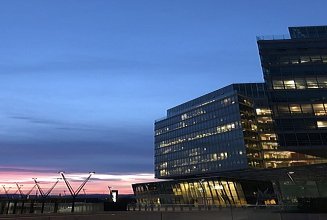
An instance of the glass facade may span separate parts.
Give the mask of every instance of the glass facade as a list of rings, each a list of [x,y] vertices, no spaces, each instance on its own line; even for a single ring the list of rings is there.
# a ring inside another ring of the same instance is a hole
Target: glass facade
[[[289,27],[291,38],[258,37],[258,46],[265,83],[253,83],[233,84],[169,109],[166,117],[155,122],[155,178],[175,180],[152,183],[134,184],[133,189],[139,203],[166,204],[176,204],[233,205],[254,204],[259,201],[254,188],[266,187],[267,192],[274,191],[280,201],[272,196],[264,196],[265,200],[261,204],[275,204],[282,201],[295,201],[300,196],[304,197],[309,195],[326,196],[326,187],[325,166],[327,161],[327,26],[316,27]],[[291,177],[296,169],[296,181]],[[267,180],[260,179],[261,175],[267,175]],[[319,174],[314,174],[320,168]]]
[[[133,187],[138,204],[182,204],[216,206],[220,206],[224,207],[229,205],[238,206],[244,206],[250,204],[276,204],[277,200],[274,194],[273,188],[271,182],[259,181],[239,181],[224,179],[216,177],[201,179],[188,179],[171,181],[147,183],[145,184],[134,184]],[[265,196],[257,196],[264,191]]]
[[[226,171],[253,168],[274,168],[313,164],[324,162],[320,157],[280,148],[274,124],[274,115],[270,107],[265,85],[264,83],[247,83],[245,84],[233,84],[175,107],[167,111],[167,117],[155,122],[155,178],[176,178],[189,177]],[[304,111],[309,111],[308,104],[302,106],[290,105],[289,110],[290,114],[298,114]],[[315,114],[325,114],[324,105],[313,105],[311,112]],[[327,120],[316,121],[314,126],[322,128],[327,127]]]
[[[305,27],[289,27],[290,36],[294,39],[314,38],[327,38],[327,26],[307,26]]]
[[[258,138],[257,131],[256,113],[254,106],[254,100],[265,95],[264,87],[263,83],[253,84],[233,84],[171,109],[167,110],[167,118],[155,122],[155,176],[158,178],[179,178],[183,176],[193,176],[198,174],[209,173],[239,169],[245,169],[249,166],[262,166],[262,161],[258,160],[258,155],[260,142]],[[249,99],[248,95],[254,97]]]
[[[291,39],[279,40],[259,40],[258,44],[264,76],[265,83],[267,86],[267,90],[270,108],[272,109],[272,114],[277,140],[281,149],[288,150],[315,156],[327,157],[327,131],[326,127],[327,117],[326,109],[327,105],[327,33],[325,25],[317,27],[298,27],[290,28]]]

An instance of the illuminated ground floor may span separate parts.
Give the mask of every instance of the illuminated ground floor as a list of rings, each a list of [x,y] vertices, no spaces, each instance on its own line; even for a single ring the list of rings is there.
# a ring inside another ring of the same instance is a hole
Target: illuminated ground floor
[[[191,205],[195,206],[200,205],[207,206],[229,206],[266,205],[298,205],[299,201],[305,198],[327,198],[327,163],[321,165],[303,166],[303,167],[261,170],[247,170],[224,173],[217,175],[197,177],[177,180],[171,180],[156,182],[134,184],[133,189],[138,204],[156,205],[179,204]]]
[[[205,205],[218,205],[225,206],[230,204],[238,206],[249,204],[277,204],[277,198],[274,193],[273,186],[270,182],[259,181],[243,181],[231,180],[214,177],[215,178],[189,179],[185,180],[169,181],[156,182],[133,185],[134,192],[138,203],[145,204],[182,204]]]

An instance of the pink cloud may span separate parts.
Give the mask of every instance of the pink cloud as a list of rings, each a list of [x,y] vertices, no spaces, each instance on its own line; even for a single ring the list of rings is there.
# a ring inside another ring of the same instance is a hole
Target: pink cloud
[[[122,174],[120,175],[116,174],[110,175],[112,174],[95,173],[90,180],[84,187],[86,194],[108,194],[108,186],[113,187],[111,188],[119,190],[119,194],[133,194],[131,184],[136,183],[156,181],[152,173],[140,173]],[[24,194],[31,189],[35,185],[32,178],[36,178],[40,185],[45,191],[51,187],[56,181],[60,176],[58,173],[54,172],[39,170],[35,172],[30,171],[21,169],[23,170],[16,169],[15,171],[0,171],[0,194],[4,194],[3,184],[7,190],[10,187],[9,193],[12,193],[18,190],[17,189],[16,182],[22,185],[22,190]],[[88,173],[69,173],[64,174],[72,186],[75,191],[80,185],[87,177]],[[64,194],[64,190],[68,194],[70,194],[63,180],[60,180],[54,190],[52,194]],[[36,189],[32,192],[35,193]]]

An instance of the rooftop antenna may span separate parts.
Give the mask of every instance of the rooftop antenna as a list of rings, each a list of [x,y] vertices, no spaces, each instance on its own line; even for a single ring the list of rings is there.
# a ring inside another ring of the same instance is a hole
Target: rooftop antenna
[[[74,190],[69,182],[66,178],[63,171],[60,171],[59,173],[62,177],[65,182],[66,185],[73,199],[71,212],[74,212],[75,200],[77,196],[78,196],[80,192],[86,184],[90,179],[93,174],[95,174],[95,172],[90,172],[89,175],[76,190]]]

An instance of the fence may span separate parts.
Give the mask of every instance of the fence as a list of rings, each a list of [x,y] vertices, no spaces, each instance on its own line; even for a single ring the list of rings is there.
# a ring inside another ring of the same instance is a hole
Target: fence
[[[291,205],[286,206],[274,205],[253,205],[233,206],[229,205],[225,206],[213,205],[202,205],[178,204],[160,204],[162,205],[154,204],[130,204],[126,207],[128,211],[151,211],[156,212],[154,211],[165,212],[173,212],[194,211],[212,211],[226,209],[231,209],[229,210],[238,209],[244,209],[251,208],[258,209],[281,210],[289,210],[287,211],[297,210],[297,206]]]
[[[18,200],[0,200],[0,215],[23,214],[33,214],[56,213],[67,213],[72,212],[72,201],[68,200],[57,199],[45,200],[40,200],[20,199]],[[84,201],[74,201],[74,212],[84,213],[87,212],[98,212],[104,210],[104,203],[99,201]]]

